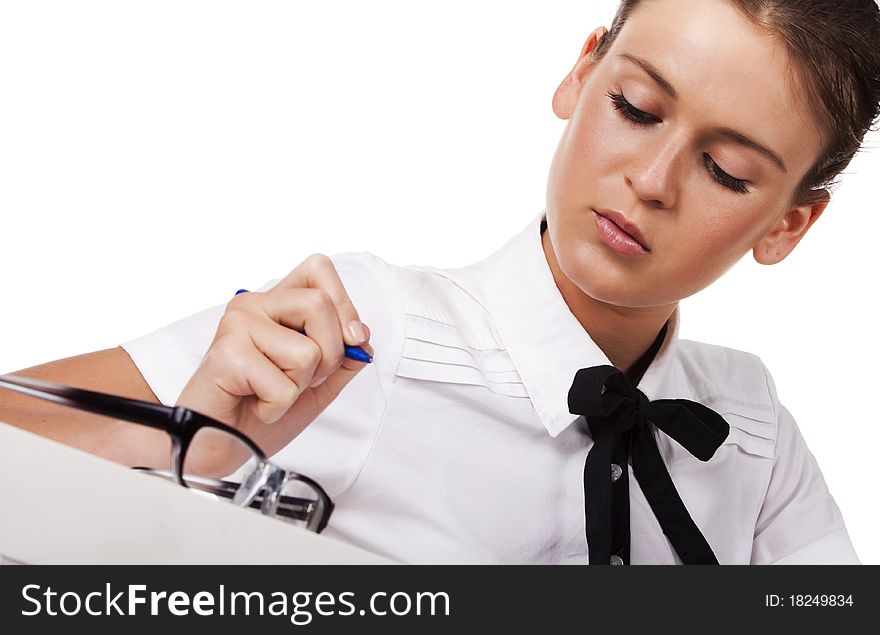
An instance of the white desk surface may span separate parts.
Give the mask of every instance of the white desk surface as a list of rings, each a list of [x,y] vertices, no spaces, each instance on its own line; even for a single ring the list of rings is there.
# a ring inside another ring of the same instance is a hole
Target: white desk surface
[[[342,542],[227,503],[206,498],[170,482],[135,472],[125,467],[0,422],[0,559],[36,564],[394,564],[389,560]]]

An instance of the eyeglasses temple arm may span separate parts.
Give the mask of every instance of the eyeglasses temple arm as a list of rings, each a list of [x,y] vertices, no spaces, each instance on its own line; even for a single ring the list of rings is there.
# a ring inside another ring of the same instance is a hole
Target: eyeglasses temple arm
[[[0,376],[0,387],[52,402],[101,415],[121,419],[164,430],[168,430],[170,422],[178,422],[186,417],[187,409],[180,407],[174,407],[63,385],[27,377],[5,374]]]
[[[5,388],[73,408],[148,426],[168,432],[177,427],[188,425],[202,426],[207,425],[220,429],[238,438],[249,447],[260,460],[266,460],[266,455],[251,439],[234,428],[191,409],[177,406],[172,407],[145,401],[78,388],[22,376],[5,374],[0,376],[0,388]]]

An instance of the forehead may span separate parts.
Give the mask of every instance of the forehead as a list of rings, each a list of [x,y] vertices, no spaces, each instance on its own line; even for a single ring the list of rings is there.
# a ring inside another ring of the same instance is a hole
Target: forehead
[[[753,24],[730,3],[723,0],[645,0],[632,14],[604,59],[612,68],[635,75],[643,72],[618,56],[624,53],[642,58],[656,68],[678,93],[677,108],[687,114],[689,122],[710,127],[730,127],[759,139],[779,153],[790,168],[806,170],[819,152],[821,134],[800,90],[799,80],[786,48],[779,40]]]

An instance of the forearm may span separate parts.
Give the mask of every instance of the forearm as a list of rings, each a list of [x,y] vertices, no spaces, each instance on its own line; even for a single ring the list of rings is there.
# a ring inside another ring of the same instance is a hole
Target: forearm
[[[9,398],[5,393],[0,402],[0,421],[90,453],[129,466],[144,466],[169,469],[170,443],[168,435],[163,431],[49,404],[34,406],[30,403],[24,404],[22,399]]]
[[[170,442],[167,434],[162,431],[78,410],[6,389],[0,389],[0,421],[123,464],[165,468],[169,466]],[[156,403],[157,399],[125,351],[117,347],[53,361],[12,373],[33,378]]]

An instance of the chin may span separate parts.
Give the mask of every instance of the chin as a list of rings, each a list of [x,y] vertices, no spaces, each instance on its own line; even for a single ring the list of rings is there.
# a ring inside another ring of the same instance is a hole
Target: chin
[[[637,273],[624,271],[615,263],[597,253],[595,249],[582,247],[574,250],[573,254],[560,253],[558,263],[565,277],[591,299],[608,304],[620,306],[639,306],[644,298],[644,291],[639,283],[641,277]]]
[[[568,280],[591,300],[610,306],[635,309],[656,307],[674,304],[681,299],[676,295],[681,289],[659,288],[657,282],[644,272],[630,271],[621,268],[619,264],[607,258],[598,257],[588,258],[582,251],[580,259],[566,259],[564,263],[560,261],[560,267]]]
[[[548,225],[550,229],[551,244],[558,267],[567,280],[594,301],[621,307],[644,307],[658,304],[652,296],[656,290],[651,282],[649,261],[629,261],[612,252],[593,231],[591,224],[574,225],[562,223],[557,225],[548,211]]]
[[[632,308],[649,305],[644,302],[645,298],[639,293],[638,288],[609,285],[606,280],[593,280],[581,281],[576,282],[577,286],[589,297],[594,301],[609,305],[621,307]]]

